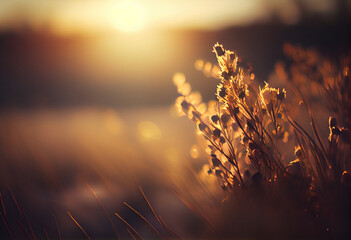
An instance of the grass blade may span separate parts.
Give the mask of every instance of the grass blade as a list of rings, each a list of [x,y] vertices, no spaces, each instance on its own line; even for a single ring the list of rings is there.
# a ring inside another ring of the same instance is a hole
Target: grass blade
[[[86,232],[81,226],[74,218],[68,211],[66,211],[69,216],[80,229],[84,234],[88,240],[92,240],[91,239],[87,233]]]
[[[165,239],[164,238],[154,227],[149,221],[137,211],[125,202],[124,201],[124,205],[128,207],[128,208],[134,212],[147,224],[148,224],[148,225],[161,239]]]
[[[14,240],[14,238],[10,229],[6,220],[5,216],[0,212],[0,215],[3,221],[7,231],[8,231],[9,234],[11,239]]]
[[[108,219],[111,225],[112,226],[117,237],[117,239],[120,239],[118,232],[115,225],[112,220],[112,218],[111,218],[103,204],[97,195],[89,185],[87,185],[89,189],[93,194],[96,199],[104,211],[104,212]]]
[[[115,215],[122,221],[132,230],[133,230],[134,233],[141,239],[143,239],[137,231],[126,221],[119,215],[115,212]]]
[[[56,218],[53,214],[53,216],[55,223],[58,234],[59,240],[62,240],[61,233],[59,229],[59,226]]]

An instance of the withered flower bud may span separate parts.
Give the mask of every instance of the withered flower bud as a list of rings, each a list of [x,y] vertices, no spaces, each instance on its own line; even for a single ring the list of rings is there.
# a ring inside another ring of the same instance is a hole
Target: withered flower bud
[[[221,120],[224,125],[225,125],[229,122],[230,118],[230,115],[226,113],[223,113],[221,116]]]
[[[332,130],[332,134],[335,135],[340,135],[341,132],[339,128],[335,127],[333,127]]]
[[[222,86],[218,94],[219,94],[219,96],[223,98],[227,95],[226,90],[224,86]]]
[[[196,122],[200,122],[201,121],[201,117],[199,113],[195,111],[193,111],[191,112],[192,116],[192,120]]]
[[[245,135],[242,139],[243,143],[248,143],[246,142],[250,139],[246,136]]]
[[[219,57],[224,55],[225,53],[223,48],[221,44],[220,46],[218,43],[216,45],[215,43],[214,50],[217,54]]]
[[[238,114],[239,112],[239,107],[234,107],[234,113]]]
[[[189,109],[190,105],[187,101],[183,100],[181,103],[181,106],[184,112],[187,112]]]
[[[211,116],[211,119],[213,123],[217,124],[219,120],[219,116],[218,115],[215,115]]]
[[[221,75],[225,80],[229,80],[232,74],[232,71],[226,72],[228,71],[223,71],[221,74]]]
[[[213,131],[213,135],[218,138],[219,136],[220,138],[221,130],[217,128],[214,130]]]
[[[283,101],[286,97],[286,92],[284,88],[282,91],[278,93],[277,98],[278,100]]]
[[[210,129],[205,123],[201,122],[198,124],[198,129],[203,133],[206,135],[210,135],[210,131],[211,133]]]
[[[303,152],[302,151],[301,147],[300,146],[296,146],[295,148],[294,155],[298,158],[300,158],[301,157]]]
[[[211,158],[213,167],[218,167],[223,164],[221,162],[217,157],[213,157]]]
[[[241,99],[245,98],[246,95],[245,90],[244,90],[240,92],[239,97]]]
[[[329,117],[329,126],[331,129],[335,127],[337,127],[337,122],[336,118],[332,117]]]

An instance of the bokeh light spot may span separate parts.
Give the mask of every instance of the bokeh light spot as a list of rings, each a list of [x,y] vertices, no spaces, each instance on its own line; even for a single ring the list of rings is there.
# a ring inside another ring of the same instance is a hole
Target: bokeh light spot
[[[162,133],[159,127],[155,124],[149,121],[143,121],[138,123],[138,130],[139,136],[141,141],[153,141],[160,140],[162,137]]]
[[[185,82],[186,79],[184,74],[179,72],[178,72],[174,74],[173,77],[173,82],[177,87],[182,86]]]
[[[199,149],[197,145],[195,144],[193,145],[192,146],[190,152],[190,156],[195,159],[197,159],[199,156]]]
[[[106,130],[110,133],[114,135],[120,134],[123,128],[123,124],[121,120],[114,110],[107,110],[104,114],[104,122]]]

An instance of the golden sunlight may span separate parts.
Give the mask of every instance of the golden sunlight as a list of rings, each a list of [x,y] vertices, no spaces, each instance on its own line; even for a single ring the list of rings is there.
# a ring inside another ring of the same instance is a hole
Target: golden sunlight
[[[124,32],[136,32],[143,29],[145,26],[146,19],[145,18],[145,9],[143,5],[139,2],[130,0],[123,0],[125,1],[118,2],[114,8],[112,17],[111,22],[114,27],[118,30]]]
[[[161,139],[162,135],[162,133],[160,129],[155,123],[147,121],[141,121],[143,122],[139,122],[138,127],[139,136],[139,140],[143,142],[148,141],[153,141]]]

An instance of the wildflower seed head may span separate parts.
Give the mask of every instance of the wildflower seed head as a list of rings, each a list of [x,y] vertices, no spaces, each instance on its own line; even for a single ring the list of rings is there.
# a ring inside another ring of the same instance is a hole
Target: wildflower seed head
[[[336,118],[333,117],[329,117],[329,128],[331,129],[337,127],[337,122]]]
[[[262,99],[266,105],[273,101],[277,99],[278,93],[279,93],[277,89],[269,87],[268,83],[266,83],[263,89],[260,90],[260,94],[262,98]]]
[[[218,58],[219,57],[220,57],[224,55],[225,53],[224,48],[223,50],[223,45],[222,45],[217,42],[214,46],[213,48],[213,52],[215,52]]]
[[[204,134],[207,136],[210,136],[211,135],[211,131],[209,127],[203,122],[200,122],[198,125],[198,129]]]
[[[215,137],[217,138],[220,137],[221,133],[221,130],[217,128],[216,127],[213,131],[214,138]]]
[[[201,114],[194,109],[188,114],[188,115],[190,119],[196,123],[200,122],[202,121],[201,116]]]
[[[229,114],[225,113],[224,112],[221,116],[221,120],[224,126],[226,126],[230,120],[231,119]]]
[[[339,128],[335,127],[332,128],[332,133],[331,131],[332,135],[340,135],[341,134],[341,130]]]
[[[215,156],[211,158],[212,162],[212,166],[214,167],[218,167],[222,165],[222,162]]]
[[[278,93],[277,98],[279,101],[283,101],[286,97],[286,90],[284,89],[283,88],[281,92],[280,93],[278,88],[278,90]]]
[[[186,113],[187,113],[190,107],[190,103],[189,103],[185,100],[184,99],[181,103],[182,110]]]
[[[216,43],[213,48],[213,52],[215,52],[220,69],[220,74],[221,78],[227,81],[230,80],[233,75],[236,71],[237,63],[238,59],[235,53],[231,51],[225,50],[224,50],[223,46],[217,43]]]
[[[232,75],[232,71],[227,72],[229,71],[223,71],[221,74],[221,75],[224,79],[228,81],[228,79],[229,81]]]
[[[249,141],[249,138],[247,136],[243,135],[242,136],[242,143],[245,144]]]
[[[211,118],[212,122],[216,124],[217,124],[219,120],[219,116],[217,115],[212,115]]]
[[[217,89],[217,96],[219,96],[221,98],[225,98],[227,94],[225,86],[224,86],[220,84]]]
[[[301,158],[302,154],[302,150],[300,146],[295,146],[295,149],[294,154],[296,157],[297,158]]]

